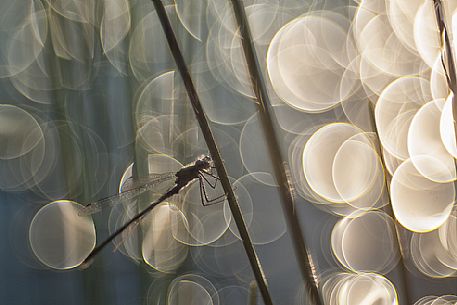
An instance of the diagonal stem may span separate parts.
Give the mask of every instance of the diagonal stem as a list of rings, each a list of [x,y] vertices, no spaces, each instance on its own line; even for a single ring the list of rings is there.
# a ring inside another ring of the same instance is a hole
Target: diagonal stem
[[[312,259],[305,241],[300,223],[294,207],[294,200],[292,195],[287,163],[283,161],[281,154],[280,145],[274,129],[274,117],[270,114],[269,109],[271,105],[267,91],[266,85],[261,72],[246,14],[242,1],[238,0],[231,0],[234,12],[241,34],[243,51],[249,72],[252,85],[256,98],[262,125],[267,139],[269,154],[272,161],[275,177],[279,184],[279,188],[283,206],[288,225],[292,235],[292,240],[296,256],[300,266],[300,270],[312,305],[321,305],[322,301],[319,295],[317,276]]]
[[[441,0],[434,0],[434,6],[436,19],[440,34],[440,46],[442,50],[440,55],[447,82],[449,89],[453,92],[452,108],[454,123],[454,129],[457,143],[457,80],[455,64],[452,48],[449,37],[446,24],[445,19],[444,9]],[[448,67],[446,67],[445,61],[447,61]]]
[[[188,69],[180,49],[163,4],[161,0],[152,0],[168,43],[170,49],[185,86],[188,96],[201,129],[206,143],[213,160],[223,188],[226,194],[230,209],[238,229],[247,255],[264,301],[265,305],[273,305],[269,291],[267,282],[245,224],[240,207],[238,203],[232,188],[221,156],[204,111],[193,83]]]

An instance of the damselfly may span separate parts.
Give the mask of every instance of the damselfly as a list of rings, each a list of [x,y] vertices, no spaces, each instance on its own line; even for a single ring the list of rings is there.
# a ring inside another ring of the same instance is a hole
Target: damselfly
[[[211,173],[214,167],[212,159],[208,156],[200,156],[195,162],[183,167],[175,173],[169,173],[161,175],[151,175],[145,178],[135,180],[130,179],[125,182],[121,193],[100,200],[89,204],[81,209],[79,215],[87,215],[99,211],[103,206],[110,205],[123,201],[131,200],[145,192],[151,190],[158,183],[169,179],[174,176],[175,178],[175,184],[160,197],[118,229],[105,240],[96,247],[91,252],[80,266],[87,266],[98,253],[118,236],[147,215],[154,207],[180,192],[184,188],[198,179],[201,199],[204,206],[219,203],[225,201],[225,194],[209,199],[205,187],[205,181],[211,188],[215,189],[219,178]],[[208,177],[214,179],[213,184]]]

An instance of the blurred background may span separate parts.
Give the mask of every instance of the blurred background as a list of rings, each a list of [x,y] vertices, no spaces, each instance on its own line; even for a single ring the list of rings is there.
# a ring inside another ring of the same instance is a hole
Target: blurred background
[[[272,137],[264,132],[231,1],[225,0],[177,0],[163,2],[219,147],[265,275],[274,304],[311,304],[301,275],[299,260],[310,260],[324,304],[457,304],[457,217],[454,187],[456,147],[452,113],[452,96],[441,57],[442,46],[432,1],[418,0],[314,1],[298,0],[245,0],[244,5],[259,63],[268,92],[275,133],[280,142],[283,161],[288,164],[297,214],[311,259],[296,256],[266,142]],[[158,182],[153,191],[89,215],[80,215],[79,207],[120,192],[127,179],[174,172],[208,151],[151,0],[21,0],[0,2],[0,225],[4,237],[0,252],[0,303],[9,305],[36,304],[90,304],[133,305],[140,304],[207,305],[248,304],[254,277],[227,202],[202,207],[197,182],[153,210],[139,227],[134,228],[103,250],[88,269],[78,267],[91,250],[173,184],[173,180]],[[443,1],[450,36],[455,23],[456,1]],[[210,196],[224,194],[219,184]],[[264,304],[259,292],[255,304]]]

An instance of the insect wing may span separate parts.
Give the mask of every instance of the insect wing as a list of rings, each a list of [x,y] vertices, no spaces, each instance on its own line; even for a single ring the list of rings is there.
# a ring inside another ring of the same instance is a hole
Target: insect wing
[[[123,182],[120,188],[121,193],[137,189],[144,187],[151,189],[160,183],[165,182],[171,179],[176,177],[174,172],[166,172],[168,173],[156,174],[151,174],[146,177],[142,177],[134,179],[130,177]]]
[[[101,211],[103,208],[121,203],[125,205],[130,201],[145,192],[153,189],[156,185],[171,179],[176,175],[173,173],[165,173],[163,174],[151,174],[146,177],[143,177],[138,179],[134,179],[131,177],[125,180],[125,181],[120,188],[121,192],[115,195],[107,197],[91,203],[81,208],[78,214],[81,216],[87,216]]]

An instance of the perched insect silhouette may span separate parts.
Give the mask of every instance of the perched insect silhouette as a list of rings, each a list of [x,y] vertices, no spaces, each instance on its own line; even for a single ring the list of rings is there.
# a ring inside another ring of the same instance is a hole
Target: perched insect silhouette
[[[102,206],[116,203],[120,201],[130,200],[151,189],[158,183],[167,180],[174,176],[175,178],[175,184],[166,192],[122,226],[118,229],[104,241],[94,248],[81,265],[83,268],[88,266],[96,255],[118,236],[128,229],[132,225],[139,222],[146,215],[156,206],[173,196],[177,194],[188,185],[195,181],[199,181],[200,194],[203,206],[220,203],[225,200],[225,194],[209,199],[205,187],[205,181],[211,188],[215,189],[219,178],[211,173],[214,166],[213,162],[210,156],[204,155],[192,163],[183,167],[175,173],[168,173],[160,175],[151,175],[145,178],[127,181],[121,193],[100,200],[89,204],[82,208],[79,215],[88,215],[100,210]],[[213,184],[208,177],[214,179]]]

